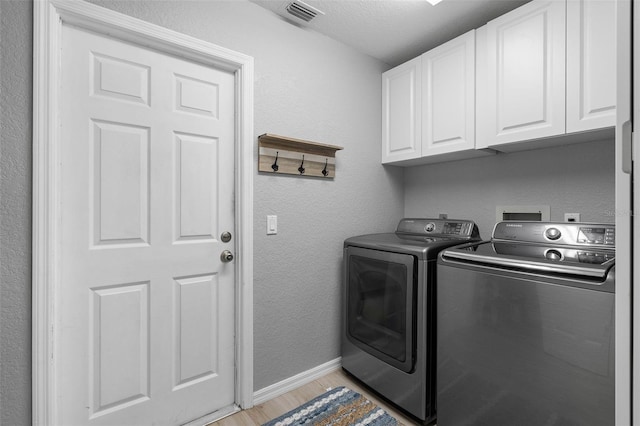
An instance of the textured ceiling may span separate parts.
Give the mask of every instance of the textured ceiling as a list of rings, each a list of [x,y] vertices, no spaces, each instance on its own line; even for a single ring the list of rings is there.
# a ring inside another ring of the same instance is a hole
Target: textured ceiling
[[[530,0],[445,0],[434,6],[423,0],[303,0],[308,4],[322,11],[326,15],[319,15],[308,23],[289,15],[285,9],[292,0],[249,0],[284,17],[293,24],[309,28],[351,46],[392,66],[402,63],[470,30],[481,26],[490,20],[522,5]]]

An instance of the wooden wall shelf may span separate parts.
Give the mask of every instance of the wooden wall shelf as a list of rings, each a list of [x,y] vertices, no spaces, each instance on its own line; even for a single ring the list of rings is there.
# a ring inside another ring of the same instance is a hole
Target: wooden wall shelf
[[[343,149],[343,147],[270,134],[263,134],[258,137],[259,143],[259,158],[258,171],[274,174],[287,174],[301,176],[309,176],[327,178],[335,178],[335,152]]]

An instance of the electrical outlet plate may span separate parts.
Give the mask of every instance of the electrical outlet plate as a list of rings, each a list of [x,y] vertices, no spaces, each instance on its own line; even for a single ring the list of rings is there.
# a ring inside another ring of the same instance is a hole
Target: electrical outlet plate
[[[567,222],[579,222],[581,221],[580,217],[580,213],[564,213],[564,221]]]

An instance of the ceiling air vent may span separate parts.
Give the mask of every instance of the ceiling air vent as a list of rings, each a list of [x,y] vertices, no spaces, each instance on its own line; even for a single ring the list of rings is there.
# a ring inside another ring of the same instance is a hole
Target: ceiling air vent
[[[286,8],[287,12],[292,15],[307,22],[311,21],[313,19],[318,15],[324,15],[323,12],[299,0],[297,0],[288,4]]]

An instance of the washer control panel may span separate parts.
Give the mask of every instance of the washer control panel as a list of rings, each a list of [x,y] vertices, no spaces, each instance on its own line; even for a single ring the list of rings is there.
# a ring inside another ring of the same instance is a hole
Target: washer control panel
[[[548,243],[561,245],[588,246],[596,246],[606,248],[615,248],[615,224],[574,223],[554,222],[534,222],[506,221],[497,223],[493,233],[492,238],[496,240],[504,240],[539,243]]]
[[[615,246],[615,228],[603,227],[580,227],[579,230],[577,240],[578,243],[584,243],[604,245],[611,245]]]

